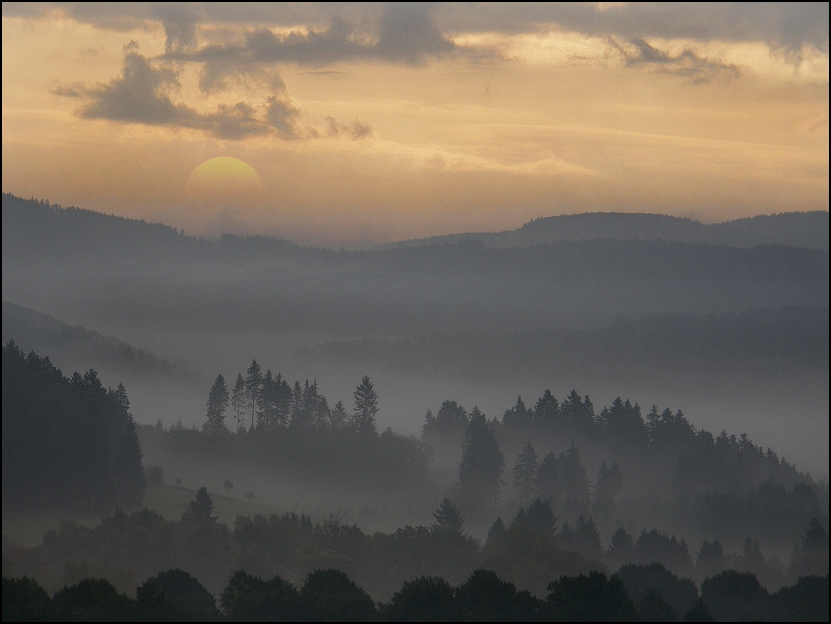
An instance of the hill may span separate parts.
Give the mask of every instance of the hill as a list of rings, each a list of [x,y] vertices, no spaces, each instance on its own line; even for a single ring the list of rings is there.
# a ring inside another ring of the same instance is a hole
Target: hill
[[[478,241],[370,251],[339,251],[302,247],[274,238],[223,235],[218,241],[183,236],[172,228],[75,209],[66,209],[3,195],[3,298],[121,335],[128,329],[149,327],[180,331],[246,329],[272,332],[313,331],[344,335],[413,335],[421,333],[527,331],[546,327],[606,324],[620,314],[634,317],[652,313],[709,313],[795,305],[828,306],[828,251],[769,245],[747,248],[656,240],[566,240],[527,247],[491,248]]]
[[[828,250],[829,246],[829,213],[822,211],[762,215],[713,224],[703,224],[698,221],[658,214],[636,213],[589,213],[538,218],[527,223],[517,230],[492,233],[466,233],[409,240],[388,244],[381,248],[401,248],[481,239],[487,248],[522,247],[571,240],[615,239],[620,240],[659,240],[742,247],[751,247],[759,245],[778,245]]]
[[[89,369],[106,370],[115,374],[128,374],[134,377],[151,378],[157,376],[189,382],[198,376],[193,366],[183,361],[176,362],[159,357],[148,351],[136,348],[116,338],[104,335],[77,325],[71,326],[52,316],[6,301],[2,301],[2,339],[3,345],[12,339],[26,352],[33,350],[40,353],[49,353],[52,360],[62,366],[68,371]]]

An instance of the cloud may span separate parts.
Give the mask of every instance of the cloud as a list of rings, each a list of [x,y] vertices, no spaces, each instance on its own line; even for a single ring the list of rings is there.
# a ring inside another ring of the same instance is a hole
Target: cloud
[[[291,100],[284,88],[271,96],[258,108],[246,102],[219,105],[214,111],[203,113],[182,103],[174,103],[169,96],[180,87],[178,70],[168,66],[154,66],[150,59],[140,54],[136,43],[132,42],[124,47],[124,62],[122,74],[108,83],[91,87],[78,83],[57,86],[49,91],[58,96],[80,99],[84,102],[78,112],[79,117],[89,119],[101,119],[120,122],[194,129],[203,131],[223,139],[238,140],[251,136],[274,134],[283,139],[310,138],[321,135],[311,126],[307,127],[301,124],[301,111]],[[324,134],[331,137],[349,133],[354,139],[373,135],[372,128],[356,120],[350,124],[343,124],[332,119],[328,126],[337,128],[339,132]]]
[[[673,3],[588,3],[448,3],[439,5],[435,13],[437,22],[444,32],[499,32],[515,34],[539,31],[555,25],[570,31],[598,37],[689,39],[701,41],[764,42],[773,50],[780,51],[794,59],[801,58],[805,46],[827,53],[829,40],[829,3]]]
[[[367,62],[376,61],[414,66],[423,64],[432,59],[444,58],[461,52],[461,48],[443,36],[422,5],[391,5],[381,15],[377,31],[369,31],[361,24],[354,23],[338,16],[332,17],[327,28],[303,32],[296,30],[280,35],[267,28],[261,27],[245,32],[241,42],[222,45],[209,45],[193,52],[169,51],[164,58],[172,61],[201,63],[200,88],[207,93],[224,90],[231,80],[244,76],[262,79],[273,76],[277,65],[287,63],[318,67],[344,62]]]
[[[355,140],[366,138],[372,138],[374,135],[374,131],[371,126],[362,123],[357,119],[350,123],[343,123],[339,122],[332,117],[327,117],[323,120],[326,122],[326,128],[325,135],[331,137],[348,136]]]
[[[719,75],[734,78],[740,76],[740,71],[737,66],[710,60],[697,54],[693,50],[685,49],[674,55],[656,48],[640,38],[631,38],[628,49],[610,37],[610,42],[620,53],[624,57],[626,67],[642,67],[649,68],[658,73],[664,73],[688,78],[693,82],[697,84],[708,82]]]
[[[624,39],[682,39],[702,41],[765,42],[773,52],[795,64],[801,62],[807,47],[827,54],[829,47],[829,3],[745,3],[741,2],[699,3],[437,3],[425,8],[420,5],[387,5],[376,3],[271,3],[248,2],[228,3],[167,3],[163,2],[133,3],[45,3],[2,3],[2,15],[35,19],[58,11],[79,22],[122,32],[160,22],[165,29],[169,50],[187,48],[195,43],[199,25],[294,28],[301,25],[309,31],[308,59],[307,63],[327,64],[324,41],[311,34],[326,32],[336,18],[350,25],[376,24],[377,28],[372,41],[357,52],[348,46],[340,50],[347,55],[339,60],[355,60],[368,57],[378,61],[398,63],[418,63],[451,50],[450,33],[496,32],[509,34],[534,33],[553,27],[601,38],[612,36]],[[364,26],[350,26],[359,34],[364,34]],[[336,45],[329,54],[339,52]]]

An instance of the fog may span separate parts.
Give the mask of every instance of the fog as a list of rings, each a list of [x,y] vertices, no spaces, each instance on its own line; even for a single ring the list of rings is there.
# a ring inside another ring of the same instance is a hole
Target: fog
[[[678,574],[705,574],[690,567],[702,541],[718,539],[728,552],[741,552],[748,539],[758,540],[769,562],[755,570],[770,587],[782,587],[795,568],[794,547],[812,516],[827,526],[829,461],[828,250],[816,244],[816,231],[829,221],[816,213],[787,215],[787,241],[777,240],[778,225],[736,222],[717,231],[718,240],[688,221],[642,215],[591,216],[581,237],[571,217],[524,237],[412,242],[401,248],[352,252],[300,247],[289,242],[255,237],[189,238],[169,228],[3,196],[3,343],[16,342],[4,355],[25,369],[29,350],[49,359],[66,376],[95,369],[104,388],[124,385],[140,443],[150,496],[179,501],[163,510],[169,521],[190,517],[184,496],[201,487],[230,504],[245,500],[277,514],[293,513],[320,532],[333,517],[370,537],[433,524],[443,497],[458,504],[472,548],[486,558],[496,519],[520,527],[536,491],[556,515],[559,546],[615,566],[611,539],[621,529],[634,538],[651,529],[682,539],[691,563]],[[486,488],[463,475],[476,421],[494,443],[493,478]],[[337,551],[378,598],[388,599],[401,572],[383,583],[371,576],[353,551]],[[261,575],[284,572],[298,584],[312,561],[297,557],[263,564]],[[570,540],[569,526],[583,526],[593,516],[602,552]],[[227,569],[193,566],[212,592],[222,590]],[[252,377],[254,359],[261,373],[259,394],[243,396],[244,381]],[[559,486],[545,486],[542,465],[559,472]],[[610,465],[622,481],[604,495]],[[236,519],[234,543],[240,548],[245,520]],[[534,480],[521,485],[524,464],[533,465]],[[87,504],[109,514],[114,499],[94,504]],[[757,510],[778,508],[776,519]],[[432,574],[457,574],[439,566]]]

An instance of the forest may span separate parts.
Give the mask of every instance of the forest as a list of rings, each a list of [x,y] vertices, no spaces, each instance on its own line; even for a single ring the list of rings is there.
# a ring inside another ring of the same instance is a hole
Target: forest
[[[723,621],[766,617],[803,621],[828,612],[828,487],[747,438],[695,428],[679,410],[652,408],[643,416],[639,405],[619,398],[600,410],[574,390],[560,400],[546,390],[530,408],[520,397],[499,419],[449,400],[425,415],[421,438],[376,430],[379,395],[368,375],[356,386],[350,410],[340,400],[331,408],[315,382],[291,383],[253,360],[230,387],[219,374],[207,393],[202,427],[134,425],[124,387],[103,389],[94,370],[67,378],[47,359],[8,342],[3,351],[3,415],[16,414],[17,428],[4,426],[3,508],[45,508],[79,504],[113,510],[92,528],[65,520],[32,549],[4,543],[4,620],[55,617],[74,621],[101,618],[125,621],[156,619],[368,619],[571,620],[580,614],[593,620],[715,618]],[[143,468],[141,439],[187,461],[231,462],[242,459],[272,475],[288,474],[358,492],[406,492],[409,499],[444,497],[431,513],[432,523],[369,533],[334,512],[317,521],[303,512],[236,517],[232,528],[214,517],[212,496],[203,485],[180,519],[169,519],[141,505],[146,489],[163,487],[165,470],[156,464]],[[457,445],[460,458],[454,483],[443,483],[431,460],[436,448]],[[644,481],[648,473],[672,476],[648,482],[651,501],[630,485],[628,502],[621,495],[629,481]],[[649,505],[673,511],[668,515],[647,514],[655,524],[630,529],[646,519],[633,509]],[[563,452],[536,453],[557,440],[570,442]],[[603,456],[594,480],[585,466]],[[106,452],[92,453],[80,440]]]
[[[586,214],[535,220],[512,232],[467,235],[351,250],[305,247],[275,238],[226,234],[212,241],[168,227],[3,194],[3,621],[425,620],[452,621],[828,621],[828,281],[827,213],[789,213],[709,225],[660,215]]]

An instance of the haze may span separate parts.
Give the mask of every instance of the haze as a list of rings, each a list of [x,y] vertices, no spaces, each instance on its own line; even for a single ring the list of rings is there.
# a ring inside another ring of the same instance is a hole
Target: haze
[[[691,6],[608,3],[577,5],[341,5],[175,4],[3,3],[3,191],[125,216],[163,222],[197,235],[252,232],[337,248],[460,232],[514,229],[534,217],[599,211],[652,212],[718,222],[757,214],[828,209],[828,4]],[[185,188],[190,173],[203,162],[219,156],[238,158],[252,166],[263,180],[262,200],[207,206]]]

